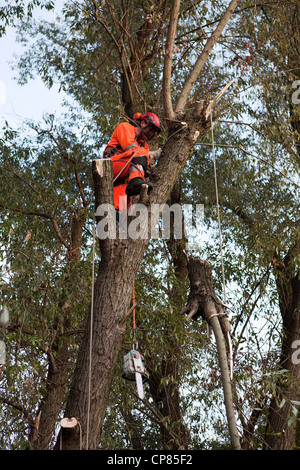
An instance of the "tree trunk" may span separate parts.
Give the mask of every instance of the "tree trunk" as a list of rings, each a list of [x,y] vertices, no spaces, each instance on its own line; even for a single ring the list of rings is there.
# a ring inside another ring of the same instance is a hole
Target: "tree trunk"
[[[67,433],[61,430],[62,436],[58,442],[62,442],[62,449],[78,449],[81,444],[83,449],[96,449],[99,443],[102,424],[105,416],[108,399],[116,362],[125,332],[126,321],[120,327],[119,325],[129,308],[136,272],[143,255],[146,244],[145,240],[136,241],[134,250],[132,246],[132,240],[108,239],[100,240],[101,258],[98,275],[94,287],[93,311],[91,311],[84,337],[79,351],[77,364],[65,414],[66,417],[75,417],[81,425],[82,437],[77,433]],[[93,170],[95,189],[95,208],[104,203],[113,204],[113,190],[111,160],[102,160],[103,170],[102,176],[98,172],[96,162],[93,163]]]
[[[66,387],[72,367],[72,349],[70,349],[70,336],[64,336],[64,332],[70,330],[70,306],[73,293],[67,292],[60,306],[60,310],[54,326],[55,338],[48,347],[48,370],[45,393],[43,397],[30,433],[29,442],[38,450],[49,450],[50,445],[54,436],[54,432],[63,401],[64,401],[66,393]],[[66,269],[69,271],[67,275],[68,279],[72,277],[72,268],[81,261],[82,232],[86,217],[84,210],[82,213],[73,215],[71,234],[71,243],[67,255],[68,263]]]
[[[125,321],[120,328],[119,324],[128,310],[132,295],[135,277],[141,261],[149,242],[149,238],[136,239],[120,239],[117,235],[115,239],[100,240],[101,258],[98,276],[94,286],[94,307],[79,351],[77,363],[65,413],[65,417],[75,417],[81,423],[82,437],[82,446],[86,449],[94,449],[98,446],[103,422],[105,415],[111,383],[120,348],[125,332]],[[198,138],[207,132],[210,126],[210,122],[205,113],[204,106],[185,116],[185,124],[180,123],[170,126],[168,138],[151,179],[154,184],[154,188],[145,204],[149,211],[152,204],[161,204],[166,203],[172,189],[191,154]],[[104,165],[105,172],[101,175],[93,162],[93,170],[95,193],[95,204],[96,210],[101,203],[107,203],[113,206],[113,195],[112,170]],[[79,449],[79,436],[69,438],[62,433],[62,444],[64,449]],[[153,220],[149,217],[148,235]],[[92,377],[88,376],[91,369]]]
[[[231,382],[228,366],[228,362],[225,339],[230,330],[230,325],[224,313],[222,303],[216,296],[213,284],[211,265],[207,261],[196,259],[191,255],[188,259],[190,286],[190,292],[186,307],[182,313],[187,313],[187,319],[191,319],[196,320],[200,315],[210,324],[214,332],[217,346],[221,375],[228,426],[232,447],[235,451],[241,449],[234,412]]]
[[[181,346],[179,341],[174,333],[174,317],[170,323],[166,320],[166,329],[165,333],[168,349],[165,358],[157,365],[151,366],[153,359],[149,358],[148,364],[150,392],[155,403],[159,414],[164,418],[161,428],[161,432],[164,449],[173,450],[187,449],[189,440],[189,431],[186,425],[183,421],[180,404],[179,381],[179,373],[181,357]],[[188,281],[187,278],[188,274],[187,261],[184,251],[186,239],[176,239],[174,235],[174,219],[171,214],[171,221],[170,239],[165,241],[172,260],[176,280],[171,290],[168,294],[170,304],[173,308],[172,318],[178,314],[182,308],[182,300],[186,294]],[[169,203],[171,207],[174,204],[181,204],[181,195],[179,182],[174,187],[171,193]],[[182,224],[184,224],[184,219],[182,214]],[[163,380],[168,378],[167,383]]]
[[[273,263],[275,271],[278,295],[283,324],[283,337],[280,364],[280,369],[286,370],[286,380],[281,376],[277,383],[279,394],[272,400],[269,411],[268,423],[265,448],[268,450],[290,450],[294,448],[296,441],[297,410],[299,410],[300,390],[299,386],[300,380],[300,368],[299,353],[297,356],[297,348],[299,351],[300,325],[300,281],[299,272],[295,272],[294,263],[295,254],[299,251],[299,244],[296,244],[283,261],[278,257],[274,258]],[[289,424],[289,419],[295,417]]]

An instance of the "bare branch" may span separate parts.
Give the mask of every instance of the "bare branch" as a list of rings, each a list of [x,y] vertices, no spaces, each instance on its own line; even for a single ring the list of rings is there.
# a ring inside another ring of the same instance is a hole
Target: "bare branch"
[[[210,37],[207,41],[202,52],[198,58],[194,67],[189,76],[184,84],[175,109],[175,112],[182,112],[184,108],[187,101],[189,95],[203,67],[206,62],[209,55],[214,46],[217,42],[229,20],[234,12],[239,0],[232,0],[223,16],[218,24],[216,28]]]
[[[164,61],[163,84],[163,101],[165,114],[165,118],[174,119],[175,115],[174,114],[171,98],[171,83],[172,61],[173,52],[175,35],[177,27],[178,17],[180,5],[180,0],[174,0],[173,4],[170,17],[170,21],[168,29],[166,48]]]

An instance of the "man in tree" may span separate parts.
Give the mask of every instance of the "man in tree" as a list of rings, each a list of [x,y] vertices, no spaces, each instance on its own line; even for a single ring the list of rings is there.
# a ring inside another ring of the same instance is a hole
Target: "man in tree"
[[[111,158],[113,162],[114,194],[114,204],[117,214],[117,221],[121,213],[126,215],[127,209],[127,198],[139,194],[144,183],[148,186],[148,193],[153,187],[152,183],[147,180],[147,168],[149,165],[149,147],[147,142],[155,137],[160,131],[160,121],[156,114],[150,112],[142,115],[139,113],[134,114],[134,118],[138,123],[138,128],[127,122],[120,123],[116,128],[113,133],[110,141],[106,147],[103,156],[106,158]]]

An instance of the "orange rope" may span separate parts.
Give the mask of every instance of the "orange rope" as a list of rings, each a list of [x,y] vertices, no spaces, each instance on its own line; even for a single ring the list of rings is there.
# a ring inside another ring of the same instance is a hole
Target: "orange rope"
[[[136,327],[135,310],[135,287],[133,287],[132,301],[133,307],[133,342],[135,345],[136,341]]]

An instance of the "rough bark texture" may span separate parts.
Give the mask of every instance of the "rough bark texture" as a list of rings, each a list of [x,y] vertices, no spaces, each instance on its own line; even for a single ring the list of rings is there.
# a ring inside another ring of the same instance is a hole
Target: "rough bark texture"
[[[293,356],[296,351],[295,346],[299,340],[300,336],[300,281],[299,272],[295,271],[294,260],[295,255],[299,250],[299,241],[282,261],[278,257],[274,258],[273,262],[275,270],[276,280],[283,325],[283,337],[280,362],[280,368],[287,371],[287,380],[278,380],[278,396],[273,399],[270,406],[265,448],[267,450],[290,450],[294,448],[296,441],[296,430],[297,418],[288,426],[289,419],[293,417],[293,409],[299,410],[300,390],[300,369],[299,358],[297,355]],[[285,402],[283,406],[280,405],[284,398]]]
[[[56,425],[66,393],[66,383],[68,382],[72,366],[72,350],[69,345],[70,341],[69,335],[64,336],[64,332],[68,332],[71,326],[70,321],[70,308],[72,292],[68,292],[63,300],[58,317],[53,329],[54,337],[51,344],[48,345],[48,369],[45,393],[42,399],[35,419],[32,425],[29,440],[30,444],[37,450],[48,450],[52,441]],[[86,217],[85,213],[83,210],[82,213],[73,215],[71,234],[71,243],[67,255],[68,262],[67,267],[69,271],[68,277],[72,276],[72,267],[81,261],[82,232]]]
[[[150,392],[156,406],[158,414],[164,418],[161,424],[161,434],[164,449],[173,450],[187,449],[189,440],[189,431],[187,426],[183,421],[180,403],[179,381],[181,354],[181,346],[174,333],[174,322],[170,322],[166,326],[165,334],[166,342],[169,346],[165,358],[161,360],[159,364],[153,363],[150,357],[147,362],[150,375],[149,380]],[[174,310],[172,315],[174,321],[174,315],[179,313],[183,305],[183,300],[186,294],[188,279],[187,259],[184,253],[186,239],[175,239],[173,218],[171,216],[171,222],[170,239],[165,241],[173,263],[176,281],[168,294],[170,303]],[[171,193],[169,203],[171,207],[174,204],[180,204],[181,198],[180,184],[178,183],[174,187]],[[168,377],[167,384],[164,380]],[[184,220],[182,216],[182,224]]]

